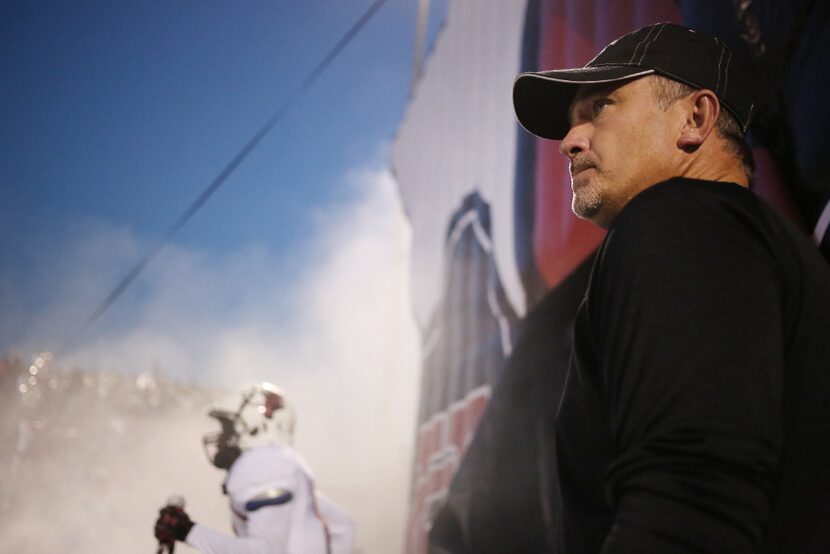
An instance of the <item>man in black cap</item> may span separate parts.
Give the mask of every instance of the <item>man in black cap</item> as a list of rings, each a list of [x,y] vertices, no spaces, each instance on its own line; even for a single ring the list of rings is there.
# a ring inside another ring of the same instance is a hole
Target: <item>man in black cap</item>
[[[830,552],[830,269],[810,241],[750,190],[754,163],[743,136],[753,112],[752,93],[723,42],[675,24],[656,24],[620,37],[583,68],[521,74],[514,84],[514,105],[520,123],[535,135],[561,141],[560,152],[570,159],[574,213],[609,230],[597,254],[587,292],[577,315],[571,365],[556,421],[557,459],[565,553],[773,553],[814,554]]]

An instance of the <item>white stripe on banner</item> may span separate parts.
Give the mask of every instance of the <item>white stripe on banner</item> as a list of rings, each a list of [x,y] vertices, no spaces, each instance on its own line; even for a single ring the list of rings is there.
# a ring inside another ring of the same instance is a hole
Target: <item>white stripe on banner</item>
[[[491,246],[497,269],[509,302],[520,317],[525,313],[525,298],[515,261],[513,234],[513,195],[517,126],[512,107],[512,82],[519,71],[525,2],[519,1],[452,0],[444,26],[414,88],[412,98],[391,150],[390,159],[412,227],[412,295],[415,314],[421,328],[425,329],[442,293],[446,231],[451,217],[461,206],[462,199],[476,189],[491,208]]]
[[[828,201],[823,210],[819,218],[813,233],[814,238],[817,245],[820,245],[826,234],[827,230],[830,225],[830,201]]]

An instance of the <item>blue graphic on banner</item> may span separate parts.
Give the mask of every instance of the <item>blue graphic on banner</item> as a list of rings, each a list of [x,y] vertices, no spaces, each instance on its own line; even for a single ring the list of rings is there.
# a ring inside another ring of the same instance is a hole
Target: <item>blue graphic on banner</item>
[[[410,552],[424,552],[432,514],[439,502],[445,497],[448,485],[473,435],[506,359],[512,352],[517,317],[508,300],[500,281],[493,256],[489,207],[477,192],[466,197],[451,219],[445,241],[445,279],[441,299],[427,329],[423,346],[423,366],[419,420],[408,543]]]

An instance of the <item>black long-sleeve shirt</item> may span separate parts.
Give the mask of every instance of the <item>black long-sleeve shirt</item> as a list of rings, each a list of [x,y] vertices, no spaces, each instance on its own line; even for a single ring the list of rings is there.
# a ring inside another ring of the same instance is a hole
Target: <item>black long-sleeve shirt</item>
[[[557,459],[563,507],[563,528],[566,554],[782,553],[807,554],[830,552],[830,268],[808,240],[753,193],[735,184],[673,179],[641,192],[619,213],[597,255],[588,290],[577,317],[571,366],[556,423]]]

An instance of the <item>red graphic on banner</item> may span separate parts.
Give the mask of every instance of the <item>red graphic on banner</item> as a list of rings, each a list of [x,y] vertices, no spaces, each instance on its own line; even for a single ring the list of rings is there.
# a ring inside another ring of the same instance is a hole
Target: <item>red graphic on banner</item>
[[[462,400],[452,404],[448,410],[436,414],[419,427],[417,439],[418,448],[416,453],[412,502],[410,514],[407,544],[413,554],[424,554],[427,550],[427,537],[432,519],[431,511],[446,495],[451,480],[472,438],[491,395],[490,386],[483,386],[473,390]]]

